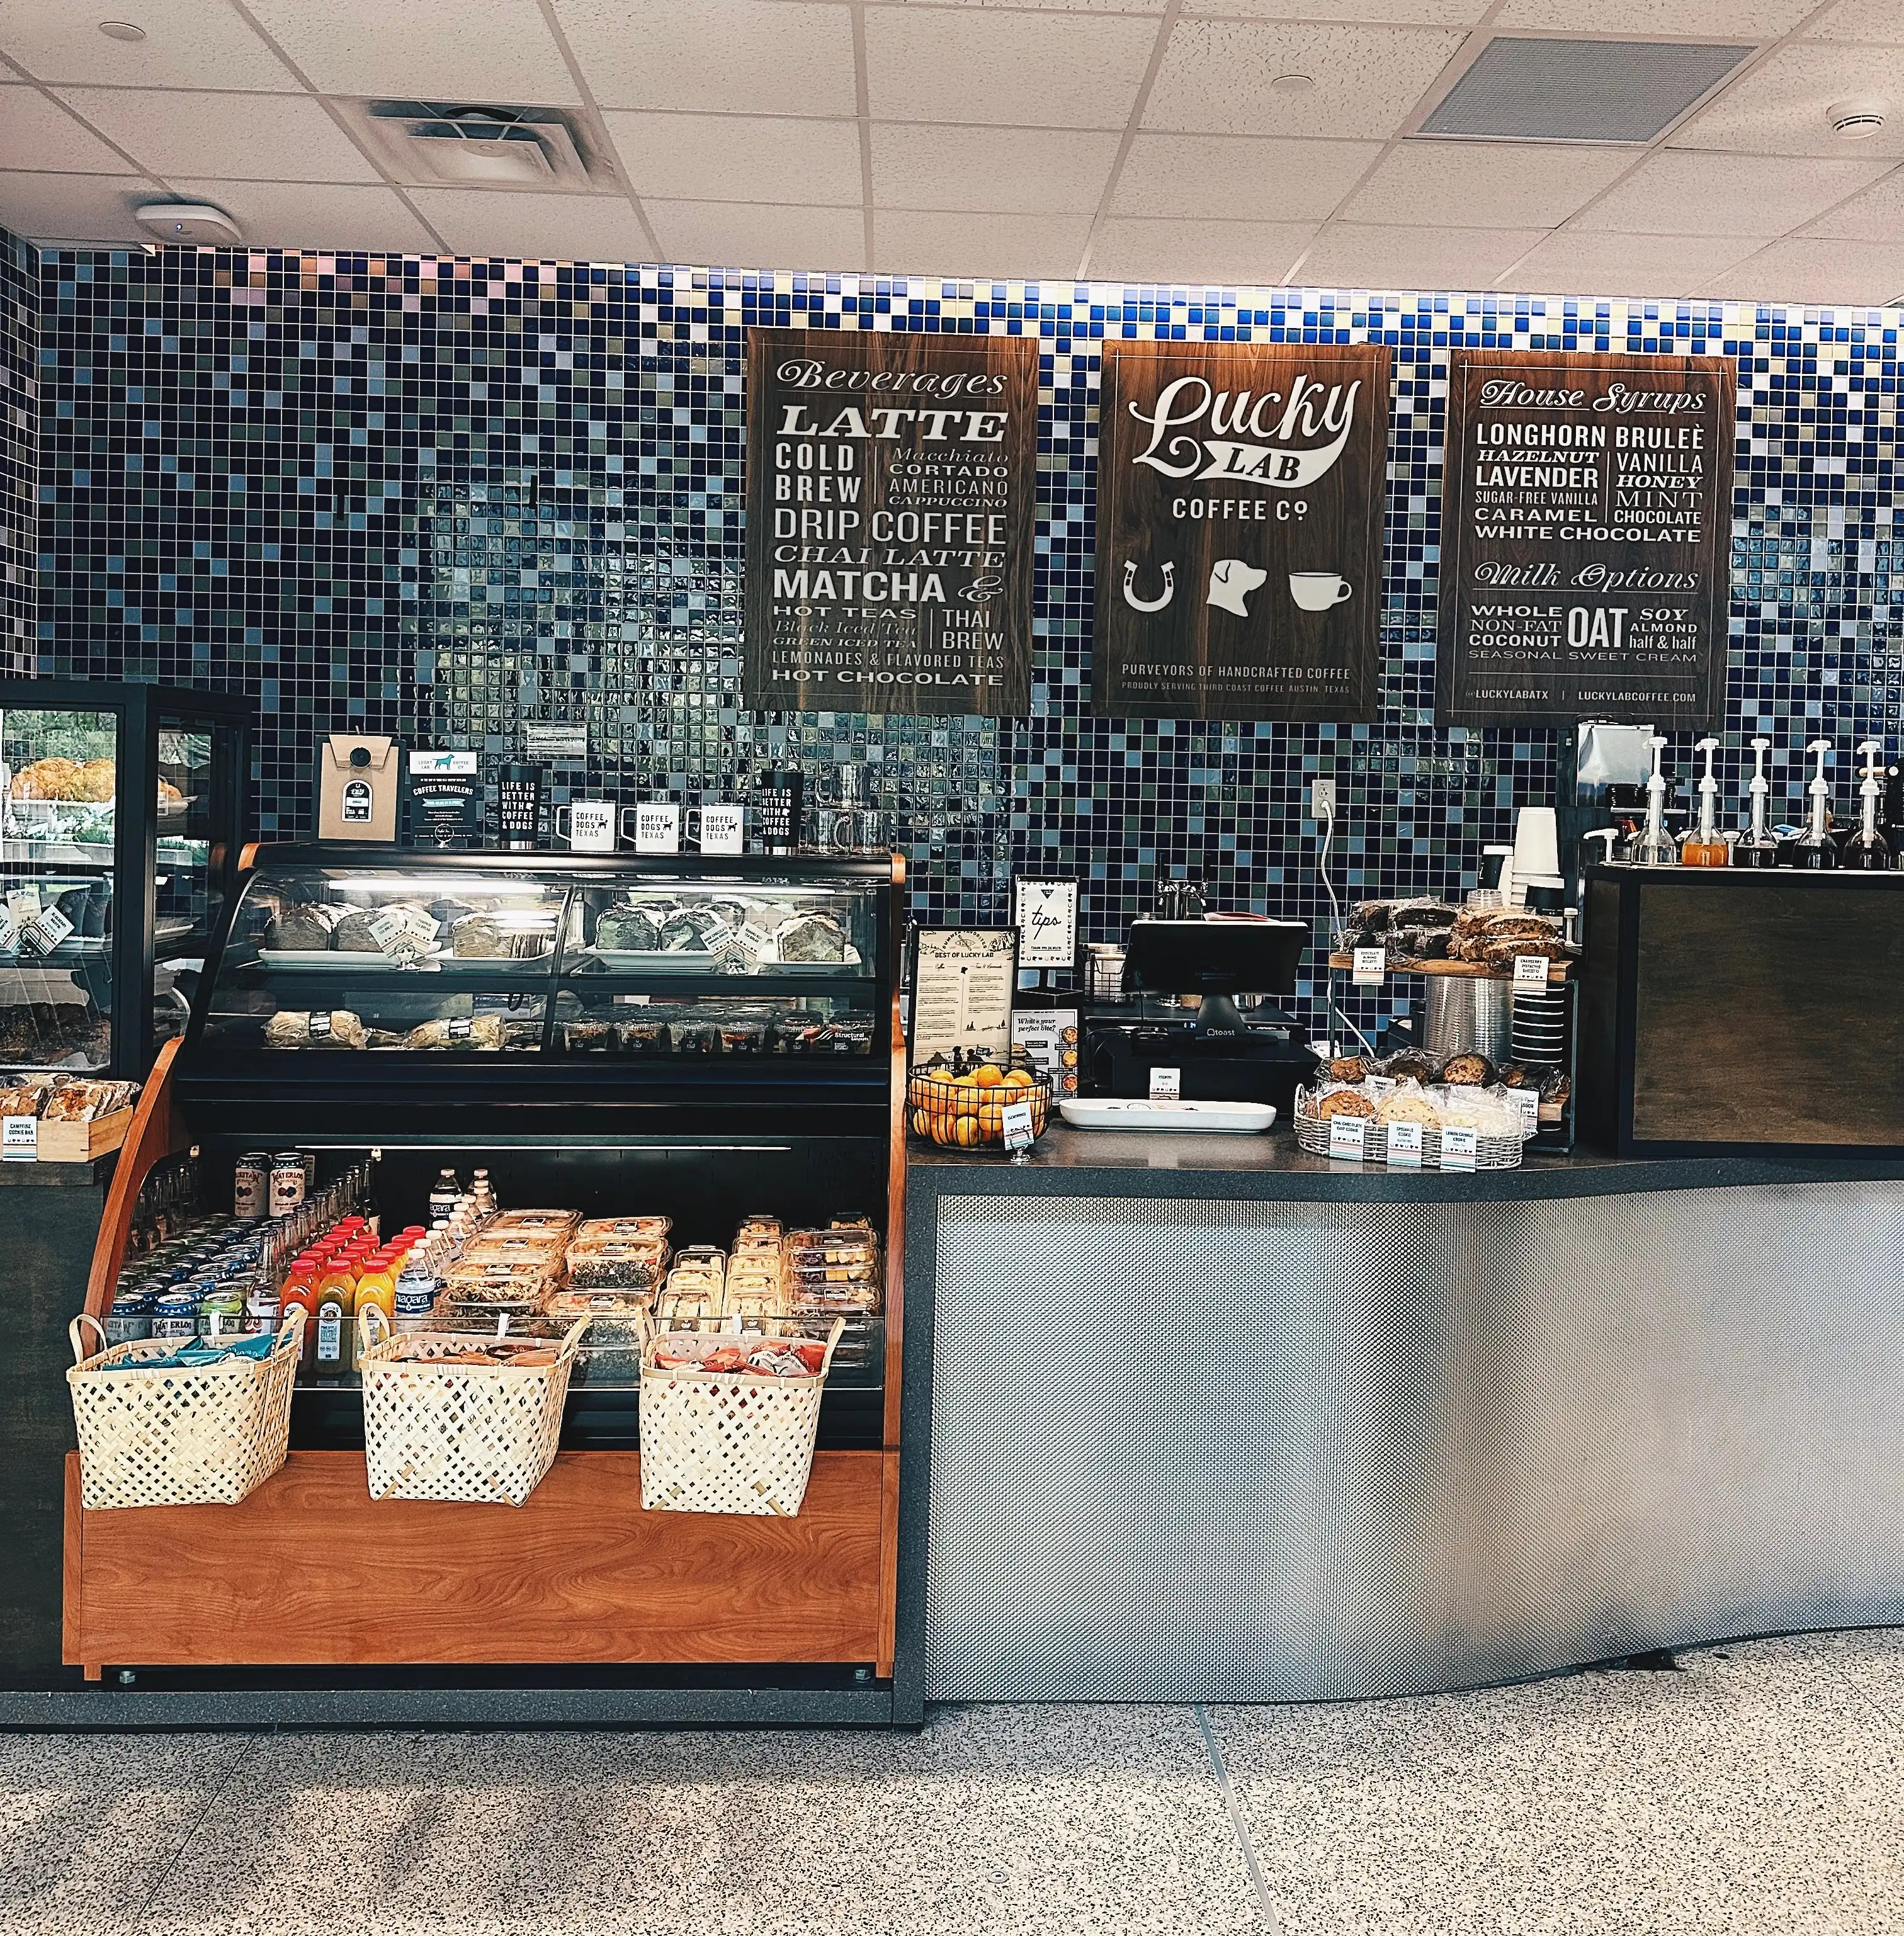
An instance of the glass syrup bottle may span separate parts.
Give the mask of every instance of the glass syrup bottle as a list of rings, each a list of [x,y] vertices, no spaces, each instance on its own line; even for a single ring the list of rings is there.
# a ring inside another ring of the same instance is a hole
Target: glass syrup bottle
[[[1825,758],[1832,749],[1830,740],[1821,739],[1809,743],[1806,753],[1817,755],[1817,770],[1807,789],[1812,800],[1807,827],[1789,843],[1786,864],[1811,872],[1835,869],[1839,864],[1838,850],[1829,830],[1829,785],[1824,773]]]
[[[1766,772],[1766,758],[1772,743],[1767,738],[1756,738],[1751,742],[1755,759],[1755,769],[1749,785],[1750,812],[1748,825],[1741,831],[1734,845],[1732,865],[1756,870],[1772,869],[1778,864],[1779,842],[1768,826],[1770,782]]]
[[[1643,866],[1669,866],[1678,864],[1679,857],[1677,848],[1665,832],[1663,820],[1666,784],[1661,768],[1662,752],[1668,741],[1662,736],[1654,736],[1648,740],[1652,757],[1652,770],[1647,783],[1648,801],[1645,829],[1635,847],[1633,857],[1635,864]]]
[[[1689,833],[1679,855],[1681,864],[1687,867],[1722,867],[1730,864],[1730,851],[1727,842],[1715,828],[1715,807],[1718,784],[1713,771],[1713,756],[1720,743],[1716,737],[1708,737],[1697,742],[1695,750],[1705,755],[1705,771],[1697,783],[1700,797],[1699,821],[1696,830]]]
[[[1871,739],[1860,743],[1857,749],[1865,758],[1860,790],[1862,809],[1860,823],[1846,843],[1841,864],[1848,869],[1869,871],[1887,871],[1893,866],[1892,848],[1878,826],[1878,806],[1883,789],[1876,758],[1881,743]]]

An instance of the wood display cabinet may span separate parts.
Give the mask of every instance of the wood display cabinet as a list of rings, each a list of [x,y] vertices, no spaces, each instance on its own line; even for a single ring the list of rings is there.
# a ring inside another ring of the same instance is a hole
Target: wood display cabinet
[[[362,1403],[351,1378],[300,1375],[287,1465],[238,1506],[85,1510],[74,1454],[66,1485],[63,1653],[103,1688],[74,1696],[122,1717],[105,1725],[281,1720],[341,1725],[917,1723],[922,1718],[926,1409],[905,1396],[904,1053],[896,997],[904,866],[895,857],[851,861],[489,853],[427,856],[330,844],[257,850],[185,1036],[161,1054],[121,1157],[92,1268],[86,1308],[103,1317],[122,1275],[141,1186],[166,1160],[192,1150],[207,1207],[228,1211],[238,1160],[250,1151],[313,1152],[319,1181],[368,1160],[386,1228],[422,1222],[438,1169],[486,1168],[502,1205],[670,1216],[674,1244],[728,1244],[743,1216],[770,1212],[791,1228],[863,1214],[884,1242],[884,1310],[851,1322],[828,1378],[810,1487],[796,1517],[644,1511],[640,1499],[637,1372],[626,1360],[577,1364],[555,1465],[523,1506],[372,1500],[364,1465]],[[385,912],[421,909],[437,931],[392,947],[366,936]]]

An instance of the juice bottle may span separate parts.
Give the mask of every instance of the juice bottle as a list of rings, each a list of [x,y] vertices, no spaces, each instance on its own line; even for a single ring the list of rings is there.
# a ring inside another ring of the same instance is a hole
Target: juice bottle
[[[287,1272],[280,1290],[280,1323],[286,1319],[293,1308],[301,1308],[305,1312],[305,1325],[301,1348],[301,1371],[308,1372],[313,1361],[315,1347],[315,1310],[318,1285],[318,1260],[307,1254],[295,1259]]]
[[[384,1322],[383,1336],[388,1336],[395,1329],[395,1278],[392,1269],[392,1260],[386,1251],[380,1251],[367,1257],[356,1285],[352,1329],[353,1342],[357,1335],[356,1317],[367,1308],[374,1305],[380,1311]]]
[[[314,1308],[316,1336],[313,1352],[313,1370],[318,1377],[336,1377],[347,1369],[346,1345],[354,1299],[356,1275],[346,1257],[340,1255],[334,1257],[318,1281]]]

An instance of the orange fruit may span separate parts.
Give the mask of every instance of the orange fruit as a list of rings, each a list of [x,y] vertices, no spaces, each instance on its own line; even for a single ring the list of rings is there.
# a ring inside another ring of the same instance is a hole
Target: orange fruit
[[[1003,1079],[1006,1085],[1015,1088],[1030,1087],[1034,1085],[1035,1078],[1031,1072],[1023,1069],[1014,1069],[1006,1073]]]
[[[985,1063],[974,1071],[973,1080],[978,1087],[988,1087],[998,1086],[1006,1081],[1005,1073],[996,1064]]]
[[[962,1115],[956,1121],[955,1141],[959,1147],[973,1147],[976,1145],[980,1139],[979,1127],[976,1118]]]

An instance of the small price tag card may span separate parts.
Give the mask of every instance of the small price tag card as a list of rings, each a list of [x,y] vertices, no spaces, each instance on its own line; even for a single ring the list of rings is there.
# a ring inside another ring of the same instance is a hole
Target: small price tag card
[[[1520,1112],[1522,1121],[1522,1133],[1524,1140],[1538,1133],[1539,1103],[1538,1091],[1531,1088],[1521,1088],[1507,1091],[1508,1099]]]
[[[1515,988],[1529,988],[1543,990],[1548,986],[1549,977],[1548,958],[1542,955],[1517,955],[1514,962],[1513,984]]]
[[[12,954],[18,951],[20,943],[19,930],[10,912],[0,912],[0,954]]]
[[[1152,1101],[1178,1100],[1181,1093],[1181,1073],[1180,1068],[1154,1066],[1149,1071],[1149,1096]]]
[[[1362,1161],[1365,1154],[1367,1118],[1336,1116],[1330,1118],[1329,1153],[1330,1157]]]
[[[1440,1166],[1445,1170],[1473,1172],[1478,1168],[1478,1132],[1472,1127],[1449,1127],[1441,1131]]]
[[[1031,1108],[1028,1101],[1006,1104],[1001,1113],[1003,1144],[1008,1151],[1030,1148],[1035,1140]]]
[[[43,956],[49,956],[74,932],[74,924],[56,906],[47,906],[21,930],[22,941],[29,949]]]
[[[1371,1100],[1379,1103],[1397,1086],[1396,1078],[1371,1072],[1364,1079],[1364,1087]]]
[[[1357,986],[1379,986],[1386,977],[1385,948],[1356,948],[1353,951],[1352,982]]]
[[[1394,1121],[1387,1126],[1386,1157],[1389,1166],[1420,1169],[1423,1162],[1424,1124],[1418,1122]]]
[[[32,1162],[37,1160],[38,1118],[29,1116],[9,1116],[0,1120],[0,1154],[5,1160]]]

